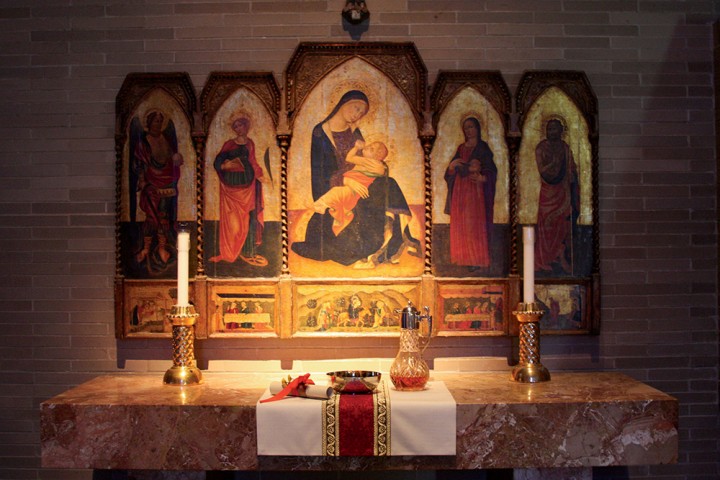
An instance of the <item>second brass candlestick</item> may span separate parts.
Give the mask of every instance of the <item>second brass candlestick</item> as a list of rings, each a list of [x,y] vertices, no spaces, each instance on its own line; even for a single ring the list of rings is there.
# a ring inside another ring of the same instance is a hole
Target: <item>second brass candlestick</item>
[[[519,363],[514,368],[511,374],[512,380],[523,383],[534,383],[548,381],[550,380],[550,371],[540,363],[540,332],[539,321],[544,312],[534,303],[520,303],[516,311],[512,313],[517,316],[520,325],[519,342]]]
[[[194,347],[194,326],[199,315],[195,312],[194,306],[190,305],[183,306],[179,305],[174,305],[167,317],[172,321],[173,365],[164,375],[164,384],[182,386],[198,384],[202,382],[202,375],[200,370],[195,366]]]

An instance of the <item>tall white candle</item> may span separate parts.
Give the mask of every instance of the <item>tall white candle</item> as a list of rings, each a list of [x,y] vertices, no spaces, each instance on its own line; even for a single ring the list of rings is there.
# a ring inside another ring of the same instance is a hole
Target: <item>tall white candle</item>
[[[185,231],[181,231],[178,233],[177,244],[178,255],[177,290],[177,306],[188,306],[189,270],[189,251],[190,245],[189,232]]]
[[[522,230],[523,246],[523,299],[524,303],[533,303],[535,295],[534,290],[534,273],[535,267],[534,254],[535,232],[533,226],[523,226]]]

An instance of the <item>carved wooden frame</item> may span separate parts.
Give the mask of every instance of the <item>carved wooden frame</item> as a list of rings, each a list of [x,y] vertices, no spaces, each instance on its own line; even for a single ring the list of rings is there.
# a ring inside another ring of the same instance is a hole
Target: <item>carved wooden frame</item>
[[[298,109],[315,85],[330,71],[354,57],[361,58],[385,73],[406,97],[415,112],[419,130],[423,125],[423,113],[426,106],[427,70],[414,44],[410,42],[395,43],[379,42],[345,43],[326,43],[304,42],[298,45],[286,68],[286,79],[285,86],[286,106],[289,124],[292,127]]]

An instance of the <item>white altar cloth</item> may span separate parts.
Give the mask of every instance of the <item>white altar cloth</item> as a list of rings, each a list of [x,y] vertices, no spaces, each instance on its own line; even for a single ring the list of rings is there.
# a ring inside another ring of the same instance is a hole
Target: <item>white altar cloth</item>
[[[428,382],[426,390],[420,391],[399,391],[386,382],[384,387],[389,394],[390,402],[390,455],[398,456],[409,455],[427,455],[431,456],[456,454],[456,405],[452,396],[442,381]],[[278,401],[257,404],[257,439],[259,455],[318,456],[323,456],[323,413],[327,401],[297,397],[287,397]],[[260,400],[271,396],[268,388]]]

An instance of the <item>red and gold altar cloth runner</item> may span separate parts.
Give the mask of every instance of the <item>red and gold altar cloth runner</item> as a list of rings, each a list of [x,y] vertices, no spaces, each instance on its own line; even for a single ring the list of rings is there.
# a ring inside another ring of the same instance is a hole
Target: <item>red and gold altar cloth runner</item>
[[[366,395],[335,395],[330,399],[323,402],[322,431],[322,441],[323,455],[332,456],[390,456],[390,399],[384,382],[381,382],[375,393]]]
[[[259,455],[323,456],[456,455],[456,404],[443,382],[429,382],[426,390],[418,392],[398,391],[386,382],[382,382],[376,394],[367,395],[335,395],[327,400],[320,400],[289,396],[279,401],[257,403],[257,439]],[[271,396],[268,389],[260,400]]]

